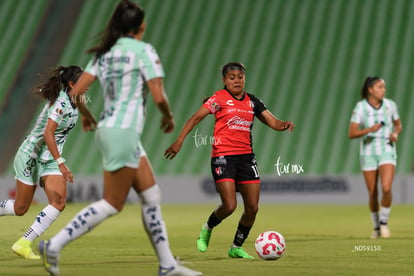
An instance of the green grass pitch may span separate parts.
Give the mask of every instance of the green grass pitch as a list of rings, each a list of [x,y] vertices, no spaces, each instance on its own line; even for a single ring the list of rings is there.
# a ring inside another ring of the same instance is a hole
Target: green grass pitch
[[[393,206],[390,221],[392,235],[390,239],[370,240],[371,224],[367,205],[261,205],[255,224],[243,248],[257,258],[253,260],[231,259],[227,257],[227,251],[232,241],[237,223],[242,211],[241,203],[235,213],[214,230],[208,251],[204,253],[197,252],[195,243],[200,227],[214,208],[214,205],[163,205],[163,214],[169,231],[170,243],[174,255],[180,256],[183,263],[190,268],[202,271],[206,276],[237,275],[414,275],[414,257],[414,205],[401,205]],[[92,275],[156,275],[158,263],[141,223],[140,208],[139,204],[127,204],[122,213],[107,220],[90,233],[70,244],[62,251],[60,265],[61,275],[75,276]],[[23,260],[11,253],[10,248],[32,222],[43,206],[33,205],[30,211],[23,217],[0,217],[0,275],[47,275],[39,261]],[[254,241],[258,234],[266,230],[275,230],[281,232],[285,237],[287,245],[287,252],[279,261],[264,261],[258,258],[254,249]],[[70,204],[55,223],[41,238],[46,239],[50,237],[66,224],[71,217],[85,205]]]

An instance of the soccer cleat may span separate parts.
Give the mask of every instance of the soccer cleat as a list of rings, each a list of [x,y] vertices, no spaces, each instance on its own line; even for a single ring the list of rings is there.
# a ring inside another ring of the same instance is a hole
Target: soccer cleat
[[[35,254],[32,250],[31,247],[31,241],[28,240],[23,238],[20,238],[19,240],[15,242],[11,248],[12,252],[13,252],[17,255],[25,259],[36,260],[40,259],[40,256]]]
[[[254,259],[254,257],[249,255],[247,252],[246,253],[242,247],[231,247],[228,252],[228,256],[232,258],[239,258],[250,259]]]
[[[59,253],[57,252],[52,252],[48,250],[48,247],[50,242],[48,241],[42,241],[44,240],[40,241],[38,246],[40,255],[42,256],[43,264],[46,271],[49,272],[49,275],[54,276],[58,276],[59,274],[58,262],[59,260]]]
[[[185,267],[179,264],[176,265],[176,266],[165,268],[160,266],[158,276],[199,276],[203,274],[201,272],[192,270]]]
[[[380,227],[380,233],[381,237],[385,238],[389,238],[391,235],[390,229],[389,228],[387,224],[381,224]]]
[[[209,242],[211,235],[212,230],[209,230],[207,229],[203,226],[200,232],[199,236],[197,240],[197,247],[200,252],[205,252],[207,249],[208,248]]]
[[[380,238],[381,234],[380,235],[380,230],[378,229],[374,229],[374,230],[370,236],[371,239],[376,239]]]

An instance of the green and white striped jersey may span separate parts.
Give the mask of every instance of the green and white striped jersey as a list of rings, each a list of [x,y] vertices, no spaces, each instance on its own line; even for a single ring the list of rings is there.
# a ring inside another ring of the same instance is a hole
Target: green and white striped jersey
[[[104,97],[104,109],[99,120],[98,127],[127,129],[133,129],[140,135],[144,126],[145,116],[145,101],[148,90],[146,86],[146,82],[151,79],[164,76],[163,68],[157,53],[151,44],[128,37],[121,37],[110,50],[97,60],[93,57],[86,67],[85,71],[98,78],[103,89]]]
[[[386,153],[396,153],[396,148],[395,143],[391,143],[389,139],[390,136],[393,131],[394,126],[393,122],[399,119],[399,116],[397,106],[395,102],[389,99],[384,98],[380,107],[379,108],[375,108],[365,99],[358,102],[355,107],[352,114],[351,122],[359,124],[361,129],[370,127],[377,123],[381,123],[384,125],[378,131],[369,133],[362,138],[360,144],[360,155],[380,155]]]
[[[20,150],[30,155],[30,156],[43,162],[54,160],[45,143],[44,138],[44,134],[48,119],[51,119],[56,122],[58,126],[55,132],[55,140],[60,154],[62,154],[64,144],[67,138],[68,133],[76,124],[78,116],[78,110],[72,106],[71,102],[68,95],[65,91],[60,91],[60,93],[54,104],[50,106],[50,102],[47,102],[41,112],[32,130],[23,142],[19,149]]]

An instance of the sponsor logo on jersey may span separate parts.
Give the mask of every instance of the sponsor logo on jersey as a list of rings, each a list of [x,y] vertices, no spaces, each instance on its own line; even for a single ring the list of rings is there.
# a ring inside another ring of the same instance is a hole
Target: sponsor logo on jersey
[[[247,131],[250,131],[250,128],[252,124],[252,122],[238,116],[235,116],[233,117],[227,121],[227,126],[228,124],[229,129],[235,129]]]
[[[234,104],[233,100],[227,100],[226,104],[230,106],[234,106]]]

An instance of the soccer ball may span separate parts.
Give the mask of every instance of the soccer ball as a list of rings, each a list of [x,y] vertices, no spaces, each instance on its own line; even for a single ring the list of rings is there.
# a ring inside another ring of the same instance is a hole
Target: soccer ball
[[[286,249],[286,245],[284,237],[278,232],[274,231],[265,231],[258,236],[255,242],[255,247],[256,251],[260,258],[267,260],[278,260],[284,254]]]

